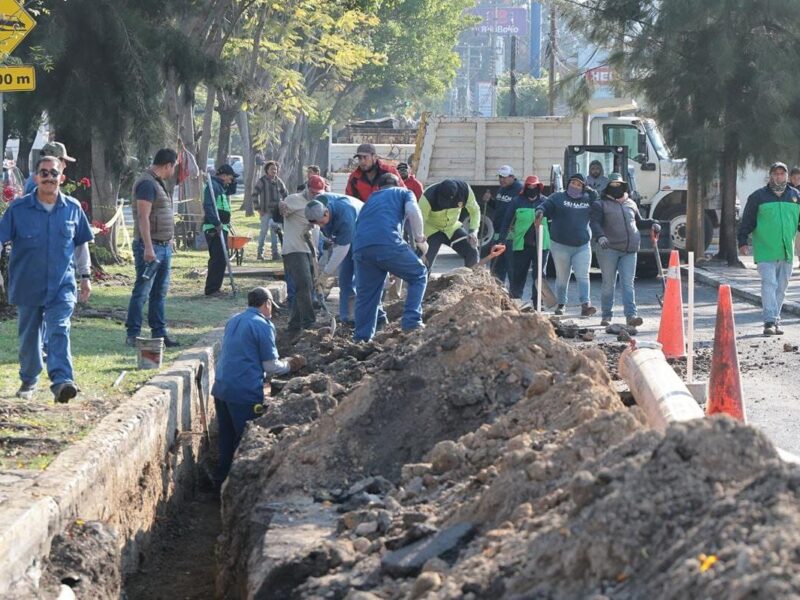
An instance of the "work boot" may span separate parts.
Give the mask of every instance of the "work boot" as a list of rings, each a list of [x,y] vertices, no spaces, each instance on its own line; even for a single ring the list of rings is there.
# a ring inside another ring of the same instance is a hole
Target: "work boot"
[[[581,316],[585,317],[594,315],[596,312],[598,310],[589,303],[585,303],[581,305]]]
[[[35,392],[36,387],[36,383],[22,383],[20,387],[16,393],[16,397],[25,400],[30,400],[33,396]]]
[[[172,339],[167,336],[163,336],[164,345],[165,347],[170,348],[174,347],[178,347],[182,344],[176,340]]]
[[[606,327],[610,325],[611,323],[611,318],[609,317],[603,317],[601,321],[601,326]]]
[[[775,330],[777,335],[782,335],[784,334],[784,330],[780,327],[780,325],[776,323],[775,326]]]
[[[635,327],[641,326],[643,324],[643,320],[642,318],[638,316],[633,316],[635,317],[627,317],[626,322],[628,326]]]
[[[564,315],[565,309],[565,305],[563,304],[558,304],[554,312],[555,315]]]
[[[78,394],[78,387],[72,382],[64,382],[53,387],[52,390],[54,397],[54,401],[57,403],[66,404]]]
[[[125,345],[129,347],[136,347],[136,336],[127,336],[126,338]]]
[[[766,336],[773,336],[778,334],[778,331],[774,323],[765,323],[763,333]]]

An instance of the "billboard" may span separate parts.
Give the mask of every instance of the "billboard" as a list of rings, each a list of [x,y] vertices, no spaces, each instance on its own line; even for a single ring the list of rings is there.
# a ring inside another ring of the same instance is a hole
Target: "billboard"
[[[483,34],[490,34],[521,37],[530,35],[527,27],[528,11],[527,7],[502,7],[478,6],[467,11],[482,18],[482,22],[473,27],[473,32]]]

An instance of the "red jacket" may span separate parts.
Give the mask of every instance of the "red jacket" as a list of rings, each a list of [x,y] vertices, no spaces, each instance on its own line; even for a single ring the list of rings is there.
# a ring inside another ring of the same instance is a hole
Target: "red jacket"
[[[391,173],[397,176],[400,183],[401,187],[405,187],[397,169],[393,166],[382,163],[379,159],[376,159],[377,172],[372,184],[368,181],[365,174],[361,171],[360,167],[355,169],[349,177],[345,193],[362,201],[366,202],[371,194],[378,189],[377,182],[381,175],[387,173]]]
[[[423,194],[423,187],[421,183],[415,176],[410,174],[407,179],[403,180],[405,187],[412,191],[415,195],[418,201]]]

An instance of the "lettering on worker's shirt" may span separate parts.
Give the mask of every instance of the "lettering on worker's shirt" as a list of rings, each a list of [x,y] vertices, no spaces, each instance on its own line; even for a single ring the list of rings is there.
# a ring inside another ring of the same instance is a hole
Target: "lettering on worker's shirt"
[[[589,209],[589,204],[582,202],[574,202],[566,199],[563,203],[565,207],[573,208],[578,209]]]

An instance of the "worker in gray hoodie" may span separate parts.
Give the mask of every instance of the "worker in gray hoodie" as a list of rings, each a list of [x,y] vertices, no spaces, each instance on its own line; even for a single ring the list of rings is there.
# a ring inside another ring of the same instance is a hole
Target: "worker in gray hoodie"
[[[635,298],[634,282],[638,252],[641,244],[640,228],[650,228],[656,240],[661,227],[656,221],[642,218],[637,205],[628,195],[628,186],[620,173],[610,173],[608,179],[608,183],[601,198],[593,202],[590,209],[590,224],[594,240],[597,245],[596,254],[602,277],[601,300],[601,325],[606,326],[610,324],[612,317],[616,283],[619,277],[623,292],[623,308],[627,326],[638,326],[642,324],[642,318],[638,316]]]
[[[604,169],[602,163],[598,160],[593,160],[589,166],[589,173],[586,179],[586,185],[596,191],[599,197],[603,196],[605,189],[610,179],[604,175]]]

